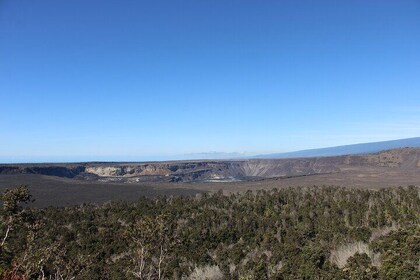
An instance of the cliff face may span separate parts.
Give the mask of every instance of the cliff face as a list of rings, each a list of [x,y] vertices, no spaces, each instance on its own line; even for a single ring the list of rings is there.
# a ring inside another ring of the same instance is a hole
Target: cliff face
[[[130,182],[135,181],[148,181],[192,182],[225,180],[244,180],[264,178],[298,176],[341,172],[342,168],[355,167],[370,167],[411,169],[420,169],[420,149],[412,148],[407,148],[380,152],[375,154],[326,157],[283,159],[255,159],[236,161],[190,161],[143,163],[97,163],[73,164],[44,164],[6,165],[0,166],[0,174],[36,174],[90,180],[113,181],[117,180]]]
[[[52,166],[36,165],[10,166],[6,166],[0,166],[0,174],[39,174],[51,176],[56,176],[60,177],[73,178],[85,171],[85,165],[75,166],[58,166],[50,165]]]
[[[299,159],[277,160],[252,160],[244,162],[241,166],[241,170],[245,176],[266,178],[270,177],[289,176],[309,175],[312,174],[325,173],[338,172],[339,170],[338,166],[332,164],[328,161],[322,160],[315,158],[309,158],[307,159]]]
[[[401,149],[388,150],[377,153],[362,155],[357,155],[345,156],[341,157],[344,159],[343,164],[351,166],[362,166],[383,167],[396,168],[411,169],[415,169],[420,167],[420,148],[403,148]]]

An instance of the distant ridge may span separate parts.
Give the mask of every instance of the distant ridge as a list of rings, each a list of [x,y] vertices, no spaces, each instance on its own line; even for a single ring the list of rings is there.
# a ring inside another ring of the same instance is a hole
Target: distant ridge
[[[420,137],[416,137],[414,138],[410,138],[395,140],[376,142],[355,144],[317,149],[311,149],[292,152],[280,153],[258,155],[253,157],[254,158],[270,159],[281,158],[289,158],[312,157],[337,156],[343,155],[362,154],[373,153],[385,150],[401,148],[408,147],[420,147]]]

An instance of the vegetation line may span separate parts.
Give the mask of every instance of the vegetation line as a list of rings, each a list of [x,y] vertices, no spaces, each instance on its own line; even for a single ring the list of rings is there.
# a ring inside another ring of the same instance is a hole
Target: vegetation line
[[[377,191],[336,187],[309,187],[251,191],[240,194],[223,195],[222,192],[201,194],[194,197],[161,197],[154,199],[142,198],[135,202],[115,202],[99,205],[87,204],[71,207],[36,209],[22,207],[22,203],[28,202],[32,199],[26,187],[21,186],[2,193],[3,207],[0,212],[2,244],[0,248],[0,274],[2,279],[420,279],[419,261],[420,257],[420,188],[414,186],[382,189]]]

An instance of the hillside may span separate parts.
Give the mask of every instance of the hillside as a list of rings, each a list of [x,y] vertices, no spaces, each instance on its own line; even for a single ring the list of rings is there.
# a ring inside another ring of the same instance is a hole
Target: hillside
[[[316,149],[311,149],[292,152],[282,153],[267,154],[255,156],[255,158],[286,158],[309,157],[317,157],[346,155],[357,154],[362,154],[373,153],[385,150],[402,148],[407,147],[420,147],[420,137],[416,137],[414,138],[409,138],[396,140],[366,143],[348,145],[332,147]]]
[[[117,200],[135,200],[142,196],[151,197],[166,195],[193,195],[203,192],[222,190],[227,193],[264,189],[320,185],[333,185],[352,188],[378,188],[398,186],[419,185],[420,179],[420,148],[402,148],[371,154],[307,158],[279,159],[255,159],[232,161],[187,161],[128,163],[92,163],[0,165],[0,191],[21,184],[29,185],[31,192],[37,197],[34,206],[51,206],[73,205],[85,202],[103,202]]]
[[[372,154],[352,155],[328,157],[294,158],[290,159],[256,159],[225,161],[188,161],[133,163],[92,163],[70,164],[40,164],[6,165],[0,166],[0,174],[35,174],[104,182],[110,181],[115,182],[138,182],[142,181],[183,182],[239,181],[243,181],[279,177],[287,177],[320,174],[338,173],[350,167],[379,167],[398,168],[404,170],[420,169],[420,148],[403,148],[401,149],[388,150]]]

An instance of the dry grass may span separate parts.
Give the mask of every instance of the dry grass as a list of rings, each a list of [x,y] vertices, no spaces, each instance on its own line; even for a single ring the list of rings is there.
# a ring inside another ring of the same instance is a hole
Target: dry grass
[[[399,227],[398,225],[394,224],[391,226],[387,226],[373,230],[371,235],[370,240],[371,241],[375,240],[383,236],[385,236],[389,234],[389,233],[398,229]]]
[[[336,249],[331,251],[330,261],[335,264],[340,268],[344,268],[347,263],[348,259],[353,256],[357,253],[362,254],[366,254],[372,261],[372,265],[376,266],[380,266],[380,255],[375,253],[369,248],[368,244],[361,242],[357,242],[348,244],[340,246]]]
[[[213,266],[207,265],[203,267],[196,267],[192,273],[187,279],[190,280],[219,280],[224,279],[224,276],[222,272],[218,266]]]

